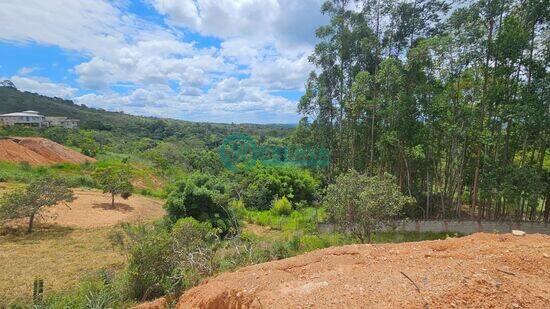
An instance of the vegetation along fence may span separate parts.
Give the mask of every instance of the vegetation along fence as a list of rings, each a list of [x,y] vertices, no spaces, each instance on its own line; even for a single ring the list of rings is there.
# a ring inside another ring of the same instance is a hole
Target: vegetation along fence
[[[478,232],[486,232],[507,233],[513,230],[521,230],[527,233],[538,233],[550,235],[550,223],[532,222],[515,222],[493,221],[476,221],[470,220],[466,221],[450,220],[417,220],[413,221],[405,220],[397,222],[397,230],[406,231],[429,232],[454,232],[464,234],[470,234]],[[322,233],[332,232],[335,228],[334,224],[330,223],[319,223],[317,226],[318,231]]]

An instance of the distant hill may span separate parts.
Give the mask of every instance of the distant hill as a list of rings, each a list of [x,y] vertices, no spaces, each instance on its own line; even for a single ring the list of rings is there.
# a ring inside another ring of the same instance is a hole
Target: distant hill
[[[34,110],[48,116],[62,116],[79,119],[81,128],[97,130],[111,131],[160,140],[172,137],[182,140],[189,139],[200,139],[213,146],[221,141],[223,137],[234,132],[240,132],[258,136],[285,137],[290,133],[293,126],[289,125],[228,124],[206,123],[198,123],[179,120],[129,115],[121,112],[111,112],[100,109],[91,108],[76,104],[72,101],[59,98],[53,98],[33,93],[19,91],[5,80],[0,87],[0,114],[29,110]]]

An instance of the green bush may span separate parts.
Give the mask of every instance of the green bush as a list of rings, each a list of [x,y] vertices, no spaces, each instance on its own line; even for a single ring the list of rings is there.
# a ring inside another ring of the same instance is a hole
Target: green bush
[[[281,198],[273,201],[273,205],[272,210],[275,214],[280,215],[287,216],[291,214],[292,210],[292,202],[287,199],[285,195]]]
[[[121,230],[112,235],[113,242],[123,248],[128,257],[128,265],[124,276],[127,296],[132,299],[151,299],[171,293],[181,287],[181,283],[178,278],[173,277],[176,267],[176,262],[174,259],[171,240],[169,231],[165,226],[161,225],[150,226],[146,225],[135,225],[123,224]]]
[[[309,203],[315,200],[317,193],[318,181],[311,175],[309,171],[293,166],[267,166],[259,163],[250,169],[244,169],[239,171],[244,183],[243,201],[248,208],[263,210],[268,209],[272,206],[271,202],[275,197],[282,196],[286,196],[291,202],[296,203],[303,201]]]
[[[103,270],[80,283],[74,290],[66,292],[46,293],[44,300],[38,304],[34,304],[34,308],[87,308],[94,309],[130,307],[131,303],[123,298],[121,294],[122,289],[121,282],[113,279],[113,274]]]
[[[175,188],[169,193],[165,208],[171,220],[175,222],[179,219],[187,217],[192,217],[201,222],[208,222],[214,227],[220,229],[223,235],[230,233],[235,232],[235,221],[228,203],[229,199],[226,193],[226,183],[218,177],[210,176],[206,174],[194,174],[177,183]]]

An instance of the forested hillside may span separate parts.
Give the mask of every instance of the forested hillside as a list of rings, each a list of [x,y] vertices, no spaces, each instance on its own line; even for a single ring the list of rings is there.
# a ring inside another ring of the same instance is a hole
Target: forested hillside
[[[314,119],[310,124],[305,117],[296,132],[300,139],[330,148],[332,156],[331,178],[350,168],[373,175],[386,172],[396,175],[403,192],[417,199],[416,216],[446,218],[468,215],[489,219],[548,219],[550,210],[549,165],[550,110],[549,87],[550,40],[548,24],[550,6],[543,0],[512,1],[508,0],[484,0],[461,3],[437,0],[399,1],[364,1],[334,0],[325,2],[321,11],[330,17],[330,23],[318,29],[316,34],[320,41],[310,59],[316,68],[307,81],[307,90],[299,105],[299,112]]]
[[[29,110],[34,110],[48,116],[64,116],[79,119],[81,123],[81,128],[86,130],[109,131],[126,138],[148,138],[158,140],[174,137],[181,141],[200,146],[214,147],[220,144],[224,137],[232,132],[243,132],[251,135],[258,136],[285,137],[293,127],[286,125],[225,124],[205,123],[196,123],[171,119],[162,119],[130,115],[119,112],[110,112],[98,109],[90,108],[76,104],[72,101],[59,98],[52,98],[28,92],[22,92],[10,87],[0,87],[0,114]]]

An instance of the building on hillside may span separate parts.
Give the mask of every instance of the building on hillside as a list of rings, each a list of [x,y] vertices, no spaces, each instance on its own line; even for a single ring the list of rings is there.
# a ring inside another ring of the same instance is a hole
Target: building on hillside
[[[61,126],[65,128],[71,129],[75,129],[79,127],[78,126],[79,120],[75,119],[70,119],[66,117],[45,117],[45,124],[47,127],[56,126]]]
[[[77,128],[79,120],[74,119],[70,119],[66,117],[48,117],[41,115],[35,111],[26,111],[17,113],[1,114],[0,117],[0,124],[4,126],[23,125],[33,126],[38,127],[43,127],[60,126],[65,128],[72,129]]]

